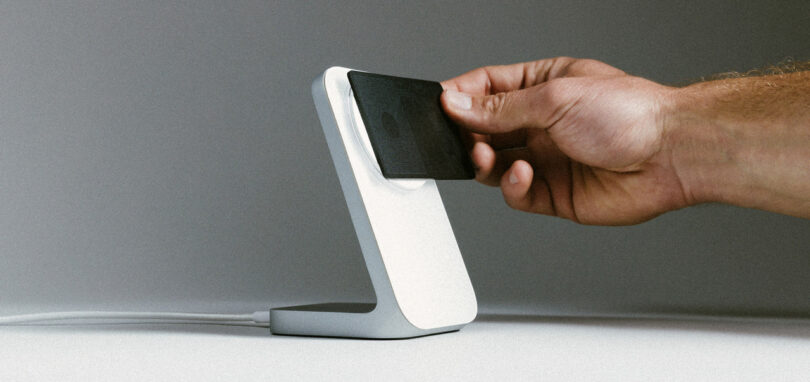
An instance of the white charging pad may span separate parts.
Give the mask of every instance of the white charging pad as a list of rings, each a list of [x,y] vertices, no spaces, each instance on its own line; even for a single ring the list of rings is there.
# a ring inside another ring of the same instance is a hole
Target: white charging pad
[[[435,182],[431,179],[387,179],[383,176],[355,101],[347,75],[350,68],[333,67],[326,70],[312,85],[313,98],[349,209],[377,299],[376,304],[346,302],[317,304],[271,309],[271,331],[278,334],[376,338],[404,338],[457,330],[474,319],[477,313],[477,305],[473,289]]]

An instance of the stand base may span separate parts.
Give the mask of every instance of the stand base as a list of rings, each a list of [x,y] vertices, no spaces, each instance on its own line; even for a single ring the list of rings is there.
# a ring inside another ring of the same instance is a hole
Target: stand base
[[[273,334],[311,336],[364,338],[375,339],[399,339],[416,337],[459,330],[464,324],[444,327],[424,329],[416,327],[408,321],[396,307],[387,307],[369,303],[324,303],[318,304],[295,306],[270,309],[270,329]]]

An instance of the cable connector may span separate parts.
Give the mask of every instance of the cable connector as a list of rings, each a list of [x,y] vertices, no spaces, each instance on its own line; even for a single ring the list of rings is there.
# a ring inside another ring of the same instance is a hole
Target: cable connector
[[[252,321],[258,324],[267,324],[269,327],[270,319],[270,312],[268,311],[257,311],[252,314]]]

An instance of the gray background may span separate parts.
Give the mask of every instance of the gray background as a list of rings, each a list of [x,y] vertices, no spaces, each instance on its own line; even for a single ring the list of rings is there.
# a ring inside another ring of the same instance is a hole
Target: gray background
[[[349,217],[310,96],[310,81],[328,66],[341,65],[382,73],[441,80],[478,66],[565,55],[600,59],[634,74],[673,84],[718,72],[748,69],[787,58],[810,59],[810,4],[806,1],[541,1],[521,3],[454,1],[361,2],[159,1],[40,2],[22,1],[0,3],[0,312],[98,308],[224,310],[252,310],[290,303],[374,299]],[[483,311],[558,314],[662,313],[810,315],[810,221],[726,206],[703,206],[675,212],[638,226],[618,228],[582,227],[559,219],[513,212],[502,203],[499,191],[470,182],[442,182],[440,188]]]

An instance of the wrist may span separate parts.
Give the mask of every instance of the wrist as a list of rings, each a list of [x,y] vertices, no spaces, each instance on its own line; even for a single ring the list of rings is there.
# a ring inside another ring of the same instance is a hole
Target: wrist
[[[709,202],[723,202],[751,207],[740,191],[752,189],[742,165],[741,139],[745,138],[740,133],[744,128],[744,121],[735,121],[723,113],[721,104],[727,89],[718,83],[707,82],[671,90],[668,106],[664,107],[663,150],[668,154],[672,169],[679,181],[687,204],[691,205]]]
[[[782,75],[734,79],[706,82],[672,90],[672,97],[664,119],[664,146],[673,170],[679,179],[688,203],[719,202],[800,216],[810,217],[810,182],[806,182],[810,151],[810,110],[807,106],[810,77],[807,72]]]

